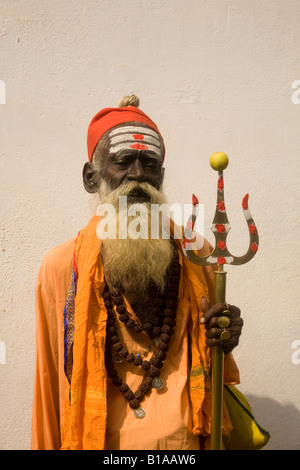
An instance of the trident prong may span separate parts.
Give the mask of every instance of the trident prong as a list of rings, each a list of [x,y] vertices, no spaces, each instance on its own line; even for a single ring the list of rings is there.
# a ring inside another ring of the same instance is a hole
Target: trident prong
[[[248,207],[248,194],[245,195],[242,201],[242,209],[247,222],[250,238],[249,246],[247,251],[244,255],[239,257],[231,255],[226,244],[226,240],[230,227],[226,212],[224,196],[224,184],[223,171],[228,165],[228,156],[222,152],[218,152],[210,156],[210,164],[218,173],[217,201],[215,214],[211,228],[215,238],[215,247],[209,255],[205,256],[200,256],[194,251],[192,243],[193,235],[193,230],[197,215],[198,207],[198,199],[193,194],[193,211],[184,231],[184,237],[182,243],[183,252],[188,259],[195,264],[204,266],[211,265],[217,265],[218,269],[215,273],[215,303],[225,303],[226,281],[226,273],[224,270],[224,264],[235,265],[241,265],[250,261],[255,255],[257,251],[259,239],[257,229]],[[212,422],[211,445],[212,450],[222,450],[222,420],[223,416],[224,356],[223,349],[218,346],[213,348],[212,361]],[[224,310],[223,315],[230,313]]]
[[[227,247],[226,241],[230,228],[226,212],[224,197],[224,185],[223,170],[218,171],[218,185],[216,210],[211,229],[215,237],[215,247],[209,255],[203,257],[196,254],[192,247],[191,241],[193,237],[192,232],[197,215],[197,209],[198,201],[194,195],[193,200],[194,211],[184,231],[184,238],[182,243],[183,251],[186,257],[195,264],[202,265],[222,265],[226,264],[233,265],[241,265],[250,261],[255,255],[257,251],[259,239],[257,229],[248,207],[248,202],[249,194],[245,195],[242,201],[242,207],[245,218],[247,222],[250,238],[248,250],[243,256],[233,256],[229,251]]]

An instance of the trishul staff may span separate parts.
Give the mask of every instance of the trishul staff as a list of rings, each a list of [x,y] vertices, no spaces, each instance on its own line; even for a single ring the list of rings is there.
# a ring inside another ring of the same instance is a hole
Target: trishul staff
[[[228,158],[226,154],[222,152],[218,152],[211,155],[210,160],[211,167],[218,172],[217,197],[217,201],[215,214],[211,229],[215,237],[215,247],[211,254],[204,257],[198,256],[190,243],[193,237],[192,233],[197,215],[198,202],[197,198],[193,195],[193,212],[187,224],[184,234],[182,245],[185,256],[192,262],[198,265],[217,265],[218,269],[215,272],[215,303],[226,303],[226,271],[224,271],[224,264],[235,265],[241,265],[246,263],[254,257],[258,248],[258,236],[257,229],[250,213],[248,206],[248,194],[245,195],[242,201],[242,207],[248,226],[250,237],[250,241],[248,250],[245,255],[239,257],[231,255],[227,247],[226,240],[230,227],[226,212],[224,197],[224,184],[223,171],[228,165]],[[212,354],[212,422],[211,445],[211,450],[222,450],[223,390],[224,353],[222,347],[214,346]],[[230,331],[226,329],[230,324],[230,310],[224,310],[222,315],[218,321],[218,326],[223,329],[220,336],[221,340],[229,339],[230,335]]]

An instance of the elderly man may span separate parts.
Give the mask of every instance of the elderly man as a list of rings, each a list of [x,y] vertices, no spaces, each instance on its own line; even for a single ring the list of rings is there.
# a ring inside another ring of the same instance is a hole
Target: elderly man
[[[238,308],[231,305],[230,339],[221,342],[217,320],[227,306],[213,303],[214,277],[212,268],[193,265],[183,256],[180,239],[174,235],[179,228],[170,219],[170,237],[146,237],[123,236],[133,219],[130,209],[136,205],[147,209],[139,220],[139,230],[144,222],[151,233],[151,206],[167,202],[162,190],[165,152],[163,138],[154,122],[140,110],[138,99],[134,96],[124,98],[117,108],[104,108],[91,121],[88,132],[88,160],[83,169],[84,188],[90,193],[98,193],[100,200],[99,210],[77,237],[51,250],[44,258],[39,273],[36,290],[36,357],[32,431],[32,449],[181,450],[196,450],[207,447],[211,426],[211,389],[210,384],[211,346],[222,345],[225,354],[224,381],[229,384],[239,383],[239,374],[231,353],[238,342],[243,323]],[[100,223],[106,218],[107,224],[116,218],[115,237],[105,237]],[[224,418],[224,432],[229,432],[231,424],[225,407]],[[206,240],[200,252],[204,256],[212,250]],[[100,212],[102,207],[115,209],[108,215]],[[123,208],[119,200],[127,202]]]

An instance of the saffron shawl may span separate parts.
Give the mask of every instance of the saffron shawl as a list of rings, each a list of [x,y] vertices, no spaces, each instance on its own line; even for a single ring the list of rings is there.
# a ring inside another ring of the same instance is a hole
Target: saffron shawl
[[[105,286],[103,268],[99,254],[100,243],[96,234],[96,229],[99,218],[94,216],[85,228],[79,232],[75,245],[71,283],[64,311],[65,353],[65,372],[70,386],[66,395],[61,449],[78,450],[105,450],[107,377],[104,358],[107,314],[102,295]],[[209,436],[211,428],[211,385],[210,381],[211,351],[205,344],[205,328],[198,323],[202,313],[200,309],[200,300],[204,296],[213,304],[213,271],[193,264],[182,255],[181,240],[175,239],[181,267],[181,274],[178,298],[178,310],[184,293],[188,293],[191,308],[189,326],[189,334],[191,342],[191,366],[189,376],[189,391],[192,408],[193,432],[196,435]],[[232,356],[228,354],[225,358],[225,383],[238,383],[238,372]],[[228,434],[232,428],[226,407],[224,407],[223,433]],[[203,249],[211,249],[207,243]]]

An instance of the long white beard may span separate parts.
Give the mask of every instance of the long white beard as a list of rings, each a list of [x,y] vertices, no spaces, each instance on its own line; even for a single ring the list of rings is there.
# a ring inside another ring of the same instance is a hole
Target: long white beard
[[[147,183],[139,183],[135,182],[124,185],[124,184],[115,190],[111,190],[106,182],[102,180],[100,186],[99,193],[101,204],[111,204],[115,210],[115,214],[113,213],[106,218],[106,223],[110,223],[109,217],[113,217],[116,213],[116,228],[115,239],[108,238],[101,240],[102,244],[102,250],[101,250],[106,280],[112,286],[127,287],[140,293],[144,293],[152,282],[162,292],[165,287],[166,273],[172,261],[174,254],[174,249],[169,238],[163,239],[162,236],[163,230],[159,230],[159,238],[155,239],[149,238],[140,238],[134,239],[128,236],[124,239],[120,238],[119,233],[119,227],[126,216],[128,233],[134,216],[127,216],[130,211],[131,204],[128,203],[127,207],[123,209],[119,207],[119,196],[128,196],[130,192],[139,188],[149,195],[150,201],[142,204],[144,210],[140,212],[138,219],[140,227],[148,227],[148,234],[151,234],[151,204],[166,204],[166,199],[162,191],[157,190]]]

